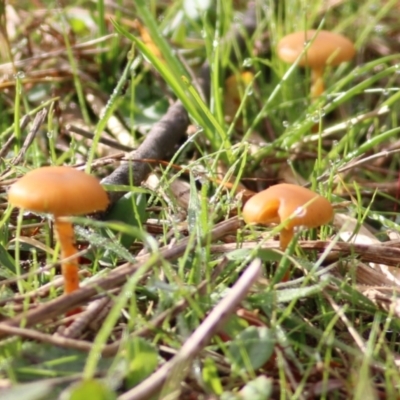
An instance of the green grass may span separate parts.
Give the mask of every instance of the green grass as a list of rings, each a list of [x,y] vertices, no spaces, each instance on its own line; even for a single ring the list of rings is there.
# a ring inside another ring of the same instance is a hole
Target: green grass
[[[141,381],[158,390],[154,398],[289,399],[399,399],[400,314],[398,300],[399,165],[400,57],[397,42],[400,11],[397,0],[345,1],[327,9],[327,1],[286,0],[261,2],[256,6],[257,26],[253,35],[245,39],[246,52],[238,52],[237,43],[223,41],[235,21],[241,21],[246,1],[218,1],[196,14],[193,1],[114,1],[115,8],[100,0],[95,5],[77,0],[62,8],[55,2],[43,2],[43,8],[26,1],[0,8],[0,37],[0,182],[2,203],[0,221],[0,377],[6,399],[98,398],[128,400]],[[118,167],[117,151],[101,142],[106,135],[117,141],[132,136],[131,146],[139,146],[150,128],[162,118],[175,98],[181,101],[190,116],[189,136],[177,148],[170,165],[152,164],[160,182],[156,185],[109,185],[106,190],[128,192],[104,218],[73,218],[80,252],[83,287],[110,282],[118,271],[130,271],[124,280],[81,301],[85,307],[100,299],[109,299],[77,336],[64,339],[61,335],[68,325],[63,316],[76,297],[63,298],[57,263],[59,250],[47,217],[10,209],[6,191],[14,179],[41,165],[74,165],[103,179]],[[273,239],[284,226],[236,226],[226,235],[215,234],[221,223],[236,214],[241,218],[242,201],[235,188],[241,183],[254,192],[284,180],[306,185],[330,199],[342,219],[315,230],[300,230],[285,253]],[[354,40],[358,53],[353,61],[325,71],[326,92],[313,103],[309,97],[310,71],[282,63],[275,52],[278,41],[287,33],[308,28],[333,30]],[[249,70],[255,75],[250,82],[238,84],[242,102],[232,114],[226,116],[227,91],[225,79]],[[229,316],[219,329],[207,319],[219,310],[222,299],[238,290],[243,299],[221,316]],[[25,319],[4,338],[8,320],[36,308],[45,311],[39,322],[25,328]],[[205,60],[210,65],[210,100],[204,99],[195,78]],[[37,112],[48,108],[48,115],[28,149],[23,146]],[[247,270],[258,267],[262,270],[256,282],[243,292],[238,289]],[[92,140],[67,131],[67,124],[80,126],[93,133]],[[209,322],[209,340],[197,342],[195,332]],[[167,378],[159,387],[153,372],[167,369]],[[139,19],[152,41],[137,29],[134,20]],[[359,248],[345,244],[355,235]],[[288,282],[280,282],[287,270],[292,274]],[[20,126],[24,115],[32,119],[28,125]],[[15,139],[3,153],[2,149],[13,134]],[[115,117],[123,128],[114,129]],[[22,150],[22,162],[14,160]],[[384,274],[387,265],[393,279]],[[151,398],[149,394],[131,398]]]

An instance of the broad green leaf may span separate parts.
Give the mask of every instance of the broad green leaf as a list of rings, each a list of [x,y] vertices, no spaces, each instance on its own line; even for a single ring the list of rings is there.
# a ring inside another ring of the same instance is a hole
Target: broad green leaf
[[[16,351],[12,355],[12,361],[1,364],[0,372],[6,376],[10,375],[10,378],[22,382],[26,382],[38,379],[49,378],[72,375],[81,372],[86,361],[87,353],[74,350],[61,348],[41,343],[29,343],[23,346],[24,350],[18,352],[18,349],[8,349]],[[112,360],[108,358],[102,357],[99,363],[99,368],[108,368]]]
[[[116,394],[109,389],[106,384],[98,380],[83,380],[76,384],[71,387],[62,394],[61,400],[86,400],[90,399],[103,400],[114,400],[117,398]]]
[[[232,363],[232,369],[237,370],[253,371],[263,366],[269,359],[273,353],[275,342],[274,338],[270,330],[266,327],[257,327],[251,326],[242,332],[230,343],[229,350],[229,356]]]
[[[122,197],[113,207],[107,216],[105,221],[120,221],[132,227],[141,227],[143,222],[147,219],[146,211],[147,201],[146,195],[139,193],[129,192]],[[125,248],[129,248],[135,239],[133,236],[123,233],[117,233],[121,236],[119,241]]]
[[[136,337],[127,344],[127,352],[128,370],[126,378],[126,384],[128,388],[134,387],[153,373],[157,366],[158,362],[158,354],[152,345],[142,338]]]
[[[261,375],[252,381],[248,382],[242,389],[240,392],[242,400],[266,400],[270,398],[272,391],[272,379],[267,378]]]

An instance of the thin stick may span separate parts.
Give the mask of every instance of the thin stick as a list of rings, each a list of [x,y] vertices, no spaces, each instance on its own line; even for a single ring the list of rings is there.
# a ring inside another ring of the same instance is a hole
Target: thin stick
[[[246,296],[249,290],[259,276],[261,271],[261,263],[260,259],[254,259],[225,297],[215,307],[190,337],[188,338],[179,351],[170,361],[166,363],[147,379],[129,391],[119,397],[118,400],[146,400],[157,394],[170,378],[174,378],[174,384],[179,386],[184,377],[187,373],[188,365],[195,356],[208,344],[212,337],[220,328],[240,303]]]
[[[176,101],[169,108],[167,112],[159,122],[154,125],[137,150],[127,156],[132,159],[147,159],[168,160],[175,154],[180,140],[184,137],[190,121],[187,112],[180,101]],[[112,185],[129,185],[140,186],[147,176],[151,171],[151,165],[141,162],[131,161],[121,165],[102,181],[103,184]],[[242,32],[245,31],[245,36],[250,36],[254,31],[256,27],[255,2],[249,2],[247,11],[240,26],[235,24],[222,41],[226,44],[230,42],[234,44],[236,50],[246,50],[246,39]],[[199,79],[199,84],[207,100],[209,99],[210,93],[210,67],[207,61],[202,67]],[[111,204],[117,201],[125,192],[109,192],[109,195]],[[233,64],[237,64],[237,59],[236,52],[232,51],[230,57]]]
[[[358,256],[358,259],[365,261],[378,263],[392,266],[398,264],[400,257],[400,248],[394,246],[390,242],[375,244],[361,244],[342,242],[338,242],[334,244],[330,241],[315,240],[317,241],[306,240],[308,241],[298,241],[296,244],[304,250],[315,250],[323,251],[328,247],[330,247],[332,257],[336,252],[337,256],[349,255],[353,254]],[[235,243],[231,243],[219,245],[211,245],[210,250],[213,254],[220,253],[226,253],[235,250],[239,248],[244,249],[252,249],[256,248],[263,249],[279,249],[279,242],[274,240],[269,240],[264,242],[246,242],[239,245],[239,246]]]
[[[65,335],[69,332],[64,332],[63,336],[57,335],[51,335],[43,333],[30,329],[14,327],[0,322],[0,332],[42,342],[51,344],[65,348],[69,348],[87,352],[91,351],[93,344],[87,341],[74,339]],[[133,332],[129,336],[130,338],[137,337],[143,337],[148,336],[150,332],[163,324],[165,320],[175,317],[179,313],[183,311],[188,306],[188,300],[185,298],[177,302],[173,307],[166,310],[159,314],[147,323],[146,326]],[[120,348],[121,344],[124,339],[120,339],[103,347],[101,351],[101,355],[107,357],[114,356]],[[226,266],[228,261],[225,257],[217,266],[212,274],[211,281],[214,281]],[[208,279],[201,282],[198,286],[196,292],[200,294],[204,294],[206,289],[209,285]],[[99,300],[110,300],[107,298],[103,298]],[[86,318],[85,313],[83,313],[82,318]],[[82,317],[78,315],[78,320]]]
[[[90,284],[75,291],[67,296],[63,295],[43,305],[12,318],[5,321],[2,323],[12,326],[19,326],[22,322],[26,328],[42,321],[50,319],[60,315],[72,308],[82,304],[86,301],[100,292],[109,290],[122,285],[131,274],[149,261],[152,256],[151,254],[138,258],[137,264],[126,263],[112,271],[107,277],[95,280]],[[154,264],[159,264],[162,259],[172,260],[182,255],[190,244],[193,248],[196,244],[189,238],[185,238],[177,243],[174,247],[164,246],[158,253],[158,257],[153,260]],[[202,239],[202,243],[207,243],[210,239],[214,241],[230,232],[237,230],[240,225],[239,219],[235,217],[216,225],[210,233],[208,237]],[[0,338],[7,336],[4,331],[0,333]]]
[[[121,144],[118,142],[114,140],[100,137],[99,142],[115,149],[127,152],[131,152],[135,150],[132,147]],[[77,134],[78,134],[88,139],[92,139],[94,138],[94,134],[86,130],[76,126],[68,124],[66,127],[67,132],[71,132]]]

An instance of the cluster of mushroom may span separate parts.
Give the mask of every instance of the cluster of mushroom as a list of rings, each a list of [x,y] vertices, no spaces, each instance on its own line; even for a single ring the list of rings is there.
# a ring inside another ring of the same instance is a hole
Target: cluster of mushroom
[[[85,214],[106,209],[109,203],[107,194],[97,179],[85,173],[69,167],[43,167],[31,171],[11,186],[8,195],[9,202],[12,206],[35,212],[52,214],[54,218],[54,227],[61,247],[62,267],[62,272],[64,279],[64,292],[67,294],[79,289],[78,261],[73,258],[78,253],[74,243],[74,234],[73,227],[70,221],[63,217]],[[333,218],[333,211],[332,206],[328,200],[314,192],[303,187],[291,184],[278,184],[254,195],[246,203],[243,209],[243,217],[246,222],[258,224],[285,223],[280,233],[280,247],[285,250],[293,237],[295,226],[317,227],[327,223]]]
[[[74,233],[72,223],[63,217],[86,214],[107,209],[109,202],[107,194],[96,178],[70,167],[44,167],[31,171],[11,186],[8,195],[9,203],[13,206],[40,213],[54,214],[54,227],[60,244],[62,261],[62,272],[64,279],[64,293],[71,293],[79,288],[78,263],[76,259],[77,250],[74,244]],[[333,218],[333,208],[327,199],[305,188],[290,184],[278,184],[256,194],[247,201],[243,209],[243,217],[246,222],[259,224],[284,223],[280,236],[280,247],[285,250],[293,238],[295,226],[316,227],[327,223]],[[289,64],[298,60],[298,65],[311,67],[312,71],[311,98],[319,97],[324,90],[322,75],[326,65],[337,65],[352,58],[355,53],[354,45],[345,37],[325,31],[308,30],[291,34],[283,38],[278,45],[278,56]],[[305,47],[310,40],[311,42],[305,52]]]
[[[307,30],[290,34],[282,38],[278,44],[277,51],[278,56],[285,62],[292,64],[298,60],[298,66],[311,67],[311,81],[312,83],[310,92],[311,98],[316,98],[322,94],[325,89],[323,79],[323,74],[324,70],[327,65],[336,66],[353,58],[355,54],[355,49],[353,43],[347,38],[339,34],[323,30],[318,31],[314,30]]]

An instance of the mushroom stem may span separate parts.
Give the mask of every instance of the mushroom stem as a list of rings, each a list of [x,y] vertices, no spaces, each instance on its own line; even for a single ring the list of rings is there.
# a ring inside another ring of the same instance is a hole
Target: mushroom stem
[[[310,94],[312,99],[315,99],[322,95],[325,90],[325,88],[323,78],[323,73],[324,69],[322,68],[313,68],[311,72],[311,82],[312,82],[310,90]]]
[[[77,254],[77,250],[74,244],[74,232],[72,224],[68,221],[62,219],[58,217],[55,217],[54,222],[54,226],[58,239],[60,243],[61,251],[61,256],[62,260],[68,258]],[[73,292],[79,288],[79,283],[78,264],[76,260],[68,261],[69,262],[62,261],[62,274],[64,278],[64,293],[67,294]]]
[[[288,246],[294,235],[294,231],[293,228],[283,228],[280,233],[280,246],[282,250],[285,250]]]

